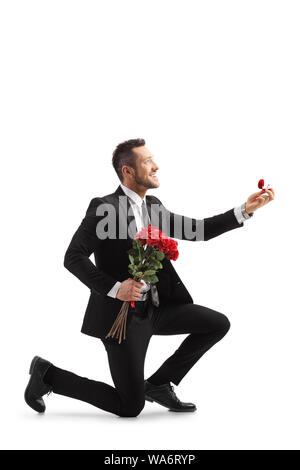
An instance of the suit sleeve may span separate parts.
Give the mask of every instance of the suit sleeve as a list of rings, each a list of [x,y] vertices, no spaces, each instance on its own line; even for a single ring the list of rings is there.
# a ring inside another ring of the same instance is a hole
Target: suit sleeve
[[[90,203],[85,216],[80,225],[74,234],[68,247],[64,257],[64,267],[70,271],[74,275],[92,291],[98,294],[102,294],[106,295],[117,281],[112,276],[95,266],[95,265],[89,258],[94,251],[105,240],[102,240],[97,237],[96,228],[98,223],[101,219],[101,217],[96,215],[96,210],[101,201],[99,198],[93,198]]]
[[[159,199],[155,197],[154,203],[159,204],[159,209],[162,215],[162,221],[166,222],[162,226],[162,231],[172,238],[191,241],[206,241],[216,237],[226,232],[244,226],[243,222],[239,223],[235,215],[233,208],[225,212],[208,218],[200,219],[191,218],[171,212],[163,205]]]

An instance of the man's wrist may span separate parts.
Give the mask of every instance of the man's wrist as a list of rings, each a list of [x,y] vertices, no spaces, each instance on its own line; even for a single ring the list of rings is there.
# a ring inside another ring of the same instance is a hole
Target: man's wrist
[[[253,212],[249,213],[247,212],[246,207],[246,202],[241,205],[241,212],[244,218],[247,219],[248,219],[253,216]]]

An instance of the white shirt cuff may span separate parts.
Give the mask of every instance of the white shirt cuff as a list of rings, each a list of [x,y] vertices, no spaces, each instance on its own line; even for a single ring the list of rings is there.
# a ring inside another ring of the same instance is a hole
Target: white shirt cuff
[[[253,213],[249,214],[246,211],[246,203],[241,204],[243,205],[234,208],[234,213],[239,224],[249,219],[253,216]]]
[[[107,294],[107,295],[112,297],[115,298],[119,288],[121,284],[121,282],[117,281],[111,289]]]
[[[234,208],[234,213],[236,218],[238,222],[239,223],[245,222],[243,221],[246,220],[242,214],[241,207],[242,206],[239,206]]]

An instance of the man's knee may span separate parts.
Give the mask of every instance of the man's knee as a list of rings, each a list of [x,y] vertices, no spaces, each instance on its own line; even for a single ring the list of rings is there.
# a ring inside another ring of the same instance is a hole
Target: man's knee
[[[136,417],[140,414],[143,409],[145,405],[145,400],[144,396],[135,400],[131,400],[123,404],[122,403],[121,409],[119,415],[123,417]]]
[[[228,317],[224,314],[220,313],[219,327],[223,332],[225,335],[229,330],[231,325],[229,320]]]

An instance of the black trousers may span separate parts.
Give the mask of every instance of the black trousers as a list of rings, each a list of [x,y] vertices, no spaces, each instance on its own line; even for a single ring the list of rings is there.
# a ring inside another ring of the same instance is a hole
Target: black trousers
[[[45,382],[52,386],[52,392],[86,402],[108,412],[125,417],[136,417],[145,406],[144,387],[144,365],[147,348],[152,335],[168,335],[189,334],[171,356],[165,360],[156,372],[146,379],[157,385],[169,382],[178,385],[183,378],[204,353],[208,350],[226,334],[230,327],[230,323],[227,317],[223,314],[207,307],[195,304],[178,304],[170,303],[162,307],[153,306],[151,300],[136,302],[136,309],[129,309],[127,324],[126,340],[119,344],[116,339],[101,339],[107,352],[110,369],[115,388],[103,382],[82,377],[53,365],[48,370],[44,378]]]

